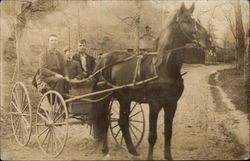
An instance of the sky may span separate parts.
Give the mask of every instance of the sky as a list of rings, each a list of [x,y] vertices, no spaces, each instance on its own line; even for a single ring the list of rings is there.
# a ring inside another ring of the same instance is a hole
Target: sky
[[[177,2],[171,1],[156,1],[159,3],[159,7],[165,8],[167,9],[172,8],[170,9],[174,10],[179,7],[183,1],[185,5],[188,9],[194,2],[195,4],[194,16],[200,19],[205,28],[208,21],[211,20],[212,24],[214,24],[215,32],[216,37],[218,37],[217,41],[219,45],[222,45],[222,40],[225,34],[225,32],[229,30],[229,26],[228,23],[224,17],[225,13],[225,10],[229,15],[230,13],[233,20],[234,18],[234,11],[233,6],[229,3],[234,1],[236,0],[183,0],[177,0]],[[246,0],[241,0],[242,14],[243,23],[248,24],[249,27],[249,2]],[[161,5],[165,3],[167,4],[171,3],[176,5]],[[232,38],[231,32],[227,33],[230,38]],[[205,13],[207,14],[202,14],[201,15],[202,11],[210,11]],[[217,8],[214,10],[215,6]]]

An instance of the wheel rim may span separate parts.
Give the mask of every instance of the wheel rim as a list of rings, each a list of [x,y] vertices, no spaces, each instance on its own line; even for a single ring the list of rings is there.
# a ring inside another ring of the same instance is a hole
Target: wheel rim
[[[145,129],[145,119],[144,112],[140,103],[132,102],[131,105],[130,113],[129,118],[129,130],[130,134],[133,144],[137,147],[139,146],[143,138]],[[122,145],[120,146],[125,146],[125,143],[124,138],[119,125],[118,124],[118,123],[120,108],[119,102],[116,100],[112,100],[110,104],[110,127],[111,133],[113,137],[117,144]]]
[[[27,145],[30,139],[31,135],[31,130],[32,130],[31,126],[32,116],[30,100],[28,92],[24,84],[20,82],[17,82],[14,86],[12,90],[10,104],[10,114],[11,118],[12,126],[13,133],[17,142],[21,145],[23,146]]]
[[[40,149],[42,150],[44,154],[50,157],[57,157],[63,150],[65,146],[67,140],[68,134],[68,113],[66,105],[63,98],[62,97],[58,92],[54,91],[49,91],[43,95],[38,105],[36,116],[36,134]]]

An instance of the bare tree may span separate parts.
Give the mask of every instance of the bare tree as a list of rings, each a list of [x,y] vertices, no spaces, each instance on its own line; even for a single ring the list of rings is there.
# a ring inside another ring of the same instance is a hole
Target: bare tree
[[[244,55],[246,47],[245,46],[245,34],[243,26],[242,17],[240,2],[241,1],[236,1],[234,2],[235,18],[236,30],[235,34],[236,38],[236,51],[238,58],[237,63],[238,61],[238,69],[243,70],[244,68]]]

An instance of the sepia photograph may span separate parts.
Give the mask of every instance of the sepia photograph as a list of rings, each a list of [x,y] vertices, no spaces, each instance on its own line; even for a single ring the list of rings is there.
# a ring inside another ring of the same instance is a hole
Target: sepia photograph
[[[245,0],[0,0],[0,41],[1,45],[0,70],[0,160],[62,160],[66,161],[77,160],[250,160],[250,96],[249,1]]]

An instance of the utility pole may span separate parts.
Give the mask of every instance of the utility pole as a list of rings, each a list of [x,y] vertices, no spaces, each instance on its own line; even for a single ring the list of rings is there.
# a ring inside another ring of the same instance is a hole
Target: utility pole
[[[140,49],[139,45],[140,37],[139,39],[140,34],[139,29],[140,25],[140,21],[141,9],[142,7],[139,1],[135,1],[137,11],[136,15],[134,19],[135,23],[135,49],[134,49],[136,54],[139,54],[139,47]]]
[[[78,13],[78,43],[80,41],[81,37],[81,33],[80,29],[81,25],[80,16],[80,9],[79,9],[81,1],[80,2],[79,0],[77,9]]]
[[[69,49],[71,46],[71,39],[70,26],[68,26],[68,36],[69,40],[68,38],[69,44]]]
[[[139,40],[140,42],[139,33],[139,28],[140,20],[140,16],[138,13],[135,18],[135,53],[138,54],[139,54]]]

